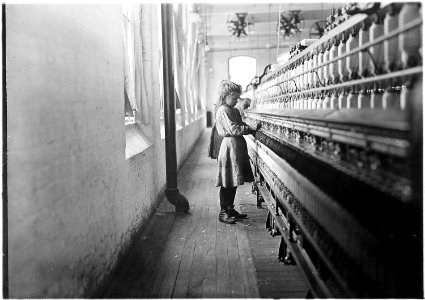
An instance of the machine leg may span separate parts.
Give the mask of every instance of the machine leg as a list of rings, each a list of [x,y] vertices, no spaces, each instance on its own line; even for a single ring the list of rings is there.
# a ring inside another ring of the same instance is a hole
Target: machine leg
[[[280,245],[279,250],[278,260],[286,265],[295,265],[295,261],[293,258],[289,248],[287,246],[283,238],[282,237]]]
[[[276,226],[275,221],[271,213],[269,211],[267,216],[266,223],[266,231],[270,233],[273,237],[281,234],[278,227]]]
[[[305,297],[307,299],[314,299],[314,297],[311,291],[309,289]]]
[[[265,201],[264,200],[260,193],[257,193],[257,207],[258,209],[262,209],[263,208],[261,203]]]
[[[255,180],[252,185],[252,193],[256,194],[257,196],[257,207],[258,209],[262,209],[263,208],[261,204],[264,200],[260,192],[259,193],[258,184]]]
[[[282,263],[287,253],[287,248],[288,248],[282,237],[281,240],[279,248],[278,260]]]

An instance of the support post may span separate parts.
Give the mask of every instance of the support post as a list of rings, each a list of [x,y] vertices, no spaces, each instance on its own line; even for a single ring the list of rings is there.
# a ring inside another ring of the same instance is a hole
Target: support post
[[[164,93],[164,110],[165,132],[166,167],[166,188],[165,193],[168,200],[170,202],[175,206],[176,211],[189,211],[189,202],[179,191],[177,184],[177,166],[176,143],[175,105],[174,79],[173,64],[173,47],[172,4],[161,4],[162,41],[163,55],[163,71]]]

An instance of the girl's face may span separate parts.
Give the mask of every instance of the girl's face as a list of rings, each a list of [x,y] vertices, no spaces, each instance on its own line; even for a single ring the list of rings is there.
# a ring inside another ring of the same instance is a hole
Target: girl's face
[[[241,94],[237,92],[233,92],[226,96],[225,101],[225,102],[228,106],[233,107],[236,105],[238,98],[239,100],[240,95]]]

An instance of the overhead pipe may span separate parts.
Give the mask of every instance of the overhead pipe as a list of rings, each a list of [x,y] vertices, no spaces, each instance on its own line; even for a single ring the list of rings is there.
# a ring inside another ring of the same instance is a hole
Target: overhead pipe
[[[162,43],[163,53],[163,63],[164,109],[165,133],[166,167],[166,186],[165,193],[168,200],[171,203],[175,206],[176,211],[189,211],[189,202],[179,191],[177,184],[177,166],[176,143],[175,101],[174,75],[173,68],[173,47],[172,4],[161,4]]]

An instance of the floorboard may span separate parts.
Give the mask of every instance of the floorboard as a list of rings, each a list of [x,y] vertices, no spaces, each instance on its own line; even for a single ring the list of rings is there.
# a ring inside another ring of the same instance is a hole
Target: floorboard
[[[208,242],[206,238],[207,236],[206,232],[207,230],[208,220],[209,206],[203,205],[202,204],[201,209],[200,221],[197,226],[195,247],[193,261],[190,273],[190,277],[188,293],[188,297],[195,298],[200,298],[202,295],[202,288],[204,277],[204,268]]]
[[[207,235],[208,247],[205,259],[204,274],[204,279],[202,287],[202,295],[207,298],[212,298],[216,297],[217,293],[217,284],[216,286],[217,278],[217,258],[216,254],[217,232],[217,216],[216,212],[217,210],[217,206],[210,206],[208,218],[208,224]]]

